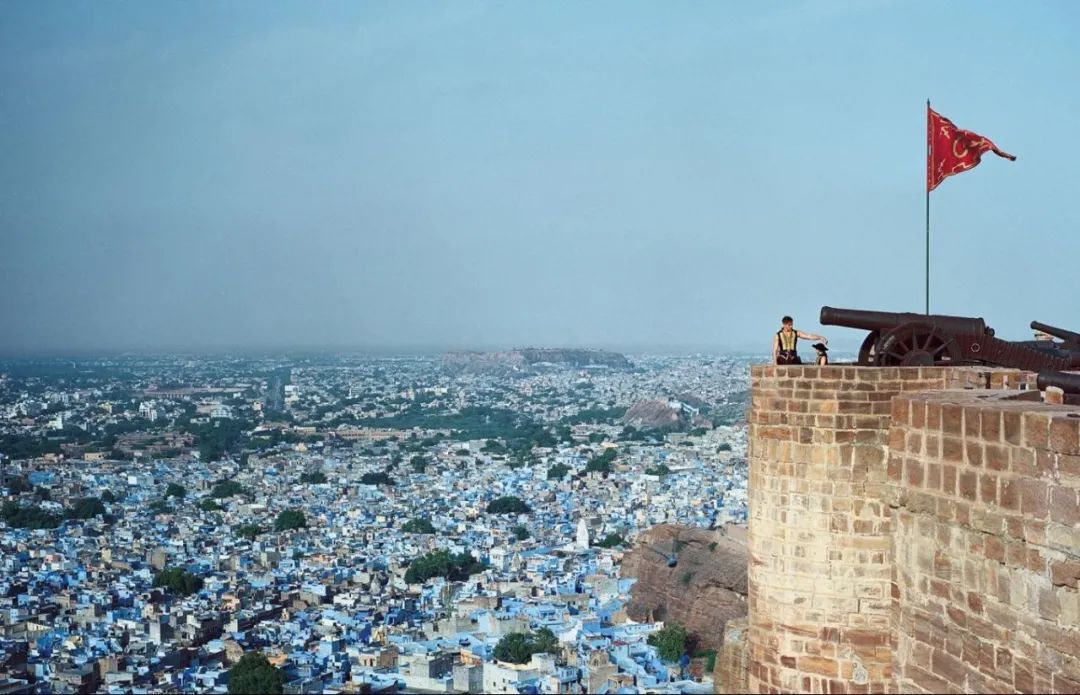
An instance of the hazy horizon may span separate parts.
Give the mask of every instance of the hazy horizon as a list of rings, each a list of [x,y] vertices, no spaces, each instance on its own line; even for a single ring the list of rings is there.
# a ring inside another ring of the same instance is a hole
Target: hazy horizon
[[[821,305],[917,312],[923,308],[925,103],[1019,157],[1014,164],[990,155],[972,172],[948,179],[932,194],[933,312],[984,317],[1002,338],[1029,338],[1032,318],[1080,331],[1073,267],[1080,252],[1076,123],[1080,118],[1080,90],[1067,88],[1080,72],[1080,4],[833,0],[778,3],[646,2],[265,3],[237,2],[0,2],[0,353],[12,355],[301,348],[335,350],[498,349],[529,346],[767,353],[781,314],[793,314],[800,329],[827,334],[834,348],[856,349],[862,332],[817,326]]]
[[[650,355],[689,356],[695,354],[740,357],[768,357],[769,347],[743,349],[701,345],[567,345],[496,345],[472,347],[468,346],[440,345],[357,346],[341,345],[280,345],[154,346],[138,349],[85,347],[77,350],[45,348],[27,351],[0,350],[0,361],[20,361],[109,358],[124,357],[165,357],[234,355],[258,357],[282,355],[356,355],[376,357],[434,357],[451,352],[501,352],[528,347],[601,350],[621,353],[630,356]],[[845,347],[832,352],[856,352],[856,348]]]

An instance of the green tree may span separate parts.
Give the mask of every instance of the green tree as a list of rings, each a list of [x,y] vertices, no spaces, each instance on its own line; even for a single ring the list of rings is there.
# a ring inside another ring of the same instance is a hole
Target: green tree
[[[302,511],[290,509],[280,512],[275,521],[275,531],[282,531],[306,528],[307,524],[305,515]]]
[[[170,482],[167,487],[164,496],[166,498],[175,497],[182,500],[188,492],[184,486],[174,482]]]
[[[542,628],[535,633],[509,633],[499,640],[494,651],[494,658],[499,661],[520,664],[527,663],[535,653],[558,653],[558,641],[553,632],[547,628]]]
[[[567,465],[561,463],[557,463],[548,468],[547,479],[552,480],[558,480],[564,478],[569,473],[570,469]]]
[[[545,627],[538,629],[534,635],[533,644],[534,653],[558,653],[558,641],[553,631]]]
[[[519,498],[515,496],[504,496],[491,501],[486,508],[487,513],[496,514],[512,514],[531,513],[531,508]]]
[[[300,482],[310,484],[324,484],[328,482],[327,476],[321,471],[315,471],[313,472],[307,472],[301,475]]]
[[[18,495],[22,493],[31,491],[33,487],[29,482],[27,478],[22,476],[17,476],[9,479],[7,487],[10,495]],[[19,454],[13,454],[13,458],[20,458]]]
[[[280,670],[272,665],[264,655],[258,652],[249,652],[244,654],[238,662],[230,668],[228,675],[228,692],[232,695],[251,695],[270,694],[275,695],[283,692],[284,678]]]
[[[589,473],[591,472],[610,473],[612,469],[610,463],[596,459],[592,459],[586,464],[585,472]]]
[[[614,458],[614,449],[608,449],[603,455],[592,458],[587,464],[585,470],[587,472],[593,472],[610,473],[612,469],[611,462]]]
[[[210,493],[211,498],[222,499],[246,492],[241,484],[233,480],[223,480],[215,484]]]
[[[258,536],[264,532],[260,526],[253,524],[245,524],[238,527],[236,530],[237,535],[250,541],[254,541]]]
[[[394,482],[386,472],[370,472],[364,474],[361,478],[360,483],[366,485],[386,485],[390,486],[394,485]]]
[[[225,452],[223,445],[215,441],[206,440],[208,441],[201,441],[198,446],[199,457],[201,461],[216,461],[220,459],[224,456]]]
[[[655,466],[646,469],[645,473],[649,475],[660,476],[660,477],[668,475],[671,471],[664,463],[660,463]]]
[[[714,648],[707,650],[699,650],[694,652],[693,657],[696,658],[702,658],[706,659],[705,670],[706,673],[711,673],[714,671],[717,652]]]
[[[462,553],[454,555],[445,550],[436,550],[414,560],[410,563],[405,576],[406,583],[420,583],[434,577],[444,577],[451,580],[459,581],[484,570],[484,565],[467,553]]]
[[[61,517],[36,507],[23,507],[12,501],[6,501],[0,510],[0,517],[10,528],[23,528],[32,530],[57,528],[61,522]]]
[[[99,515],[104,516],[106,512],[104,505],[100,499],[96,497],[85,497],[83,498],[77,498],[70,509],[66,510],[65,516],[70,519],[89,519]]]
[[[149,507],[151,511],[155,512],[156,514],[161,513],[168,513],[173,510],[165,499],[157,499],[150,503]]]
[[[526,527],[520,525],[513,527],[512,532],[518,541],[522,541],[528,539],[531,535]]]
[[[118,501],[117,496],[110,489],[105,489],[101,496],[102,501],[112,504]]]
[[[165,568],[156,575],[153,582],[153,586],[167,589],[171,593],[186,596],[201,590],[204,584],[204,580],[180,568]]]
[[[509,633],[501,638],[494,649],[494,658],[499,661],[518,664],[523,664],[529,661],[532,655],[531,646],[531,637],[525,633]]]
[[[656,647],[661,658],[666,661],[673,662],[678,661],[686,651],[688,635],[686,628],[680,623],[674,621],[658,631],[651,634],[647,640],[648,644]]]
[[[412,518],[403,525],[401,530],[406,533],[433,534],[437,531],[429,520],[424,518]]]
[[[411,457],[410,464],[415,473],[422,473],[426,470],[427,462],[424,456],[420,455]]]
[[[203,511],[211,512],[223,510],[222,508],[213,498],[205,498],[200,501],[199,506]]]
[[[594,543],[595,546],[606,548],[612,548],[625,545],[626,543],[625,539],[619,533],[610,533],[605,538],[598,542]]]

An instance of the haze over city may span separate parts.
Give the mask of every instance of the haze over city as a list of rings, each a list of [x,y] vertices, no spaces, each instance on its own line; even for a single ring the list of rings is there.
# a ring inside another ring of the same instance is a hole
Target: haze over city
[[[816,331],[820,305],[918,311],[922,308],[925,100],[963,127],[990,135],[1019,161],[991,161],[933,193],[933,311],[986,317],[1002,336],[1025,337],[1031,318],[1076,327],[1080,317],[1069,287],[1079,251],[1075,123],[1080,113],[1076,4],[838,2],[788,3],[459,3],[420,6],[400,3],[0,3],[0,278],[0,348],[3,352],[308,347],[383,349],[533,345],[765,350],[781,314],[793,314],[800,328]],[[855,332],[831,329],[835,344],[856,344]]]
[[[0,0],[0,695],[132,694],[241,695],[872,693],[1080,693],[1080,310],[1076,301],[1080,3],[954,0],[594,1]]]

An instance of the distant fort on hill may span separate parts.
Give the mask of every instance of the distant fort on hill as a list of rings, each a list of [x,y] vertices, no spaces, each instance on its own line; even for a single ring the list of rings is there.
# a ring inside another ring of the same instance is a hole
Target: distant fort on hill
[[[598,349],[553,348],[540,348],[528,347],[504,351],[485,352],[479,351],[464,351],[448,352],[443,355],[443,365],[449,369],[473,372],[501,372],[528,371],[548,365],[554,365],[577,368],[595,368],[628,369],[634,365],[622,354]]]

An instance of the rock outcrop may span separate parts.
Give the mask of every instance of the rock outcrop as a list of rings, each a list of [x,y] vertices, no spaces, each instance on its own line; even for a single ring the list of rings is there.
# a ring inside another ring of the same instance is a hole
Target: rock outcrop
[[[747,551],[745,545],[720,531],[664,524],[654,527],[643,534],[622,561],[622,576],[636,578],[627,612],[632,619],[642,621],[650,619],[681,622],[695,638],[699,649],[719,649],[723,640],[724,625],[729,620],[745,616],[747,611]],[[672,554],[677,562],[672,568],[670,560]]]
[[[657,429],[681,429],[689,423],[681,408],[672,408],[667,400],[655,399],[636,402],[629,408],[621,420],[625,424],[640,428]]]

